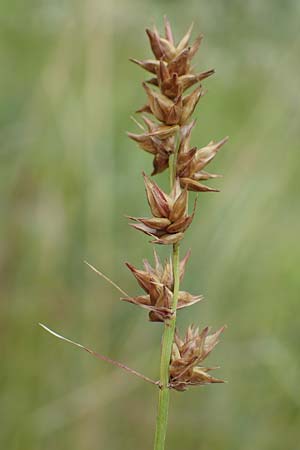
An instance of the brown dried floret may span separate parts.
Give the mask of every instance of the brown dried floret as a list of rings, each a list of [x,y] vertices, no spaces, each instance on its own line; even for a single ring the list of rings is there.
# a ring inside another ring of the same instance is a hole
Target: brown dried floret
[[[190,215],[187,212],[188,193],[186,188],[182,190],[177,178],[170,195],[168,195],[161,190],[157,184],[143,173],[148,202],[153,216],[149,218],[143,217],[128,217],[137,223],[131,224],[133,227],[154,238],[153,243],[160,244],[174,244],[180,241],[183,237],[184,233],[192,222],[195,213],[196,201],[195,201],[193,211]]]
[[[166,64],[162,61],[160,61],[156,68],[157,77],[147,80],[147,83],[155,86],[159,86],[162,93],[167,97],[171,99],[174,99],[183,93],[183,92],[197,83],[212,75],[216,71],[211,70],[197,74],[189,73],[184,74],[179,76],[177,72],[171,72]],[[134,60],[137,64],[142,65],[142,62]]]
[[[204,36],[200,34],[191,46],[189,43],[193,26],[191,26],[187,32],[177,45],[175,45],[171,28],[169,21],[165,17],[165,37],[160,36],[156,28],[152,30],[146,30],[155,59],[138,60],[133,58],[130,60],[149,72],[157,76],[148,81],[150,83],[160,87],[162,94],[171,99],[175,99],[191,86],[213,74],[214,70],[205,71],[201,73],[195,74],[191,65],[191,61],[198,49]]]
[[[211,328],[207,327],[200,332],[199,329],[191,325],[188,329],[184,338],[185,339],[181,339],[177,332],[175,334],[170,365],[170,379],[169,386],[174,389],[181,391],[186,390],[189,386],[200,385],[215,383],[223,383],[224,381],[213,377],[208,372],[216,368],[217,367],[203,367],[201,364],[207,357],[218,343],[220,334],[222,333],[225,328],[224,326],[219,329],[215,333],[209,334]]]
[[[157,119],[167,125],[181,125],[185,124],[192,114],[199,100],[205,94],[201,86],[201,85],[189,94],[185,96],[179,95],[175,98],[171,99],[159,91],[153,90],[145,83],[142,83],[148,98],[148,103],[141,108],[138,112],[145,112],[153,114]]]
[[[175,45],[169,21],[166,18],[165,23],[165,37],[160,36],[155,26],[153,30],[147,29],[146,30],[154,56],[158,60],[162,60],[169,64],[172,68],[180,73],[180,69],[183,65],[185,72],[187,72],[192,59],[198,50],[203,38],[203,34],[198,35],[198,36],[192,45],[189,44],[193,27],[193,25],[191,25],[187,32],[179,42]],[[183,52],[187,53],[187,55],[182,56]]]
[[[154,250],[154,256],[155,264],[153,268],[147,260],[144,260],[144,270],[140,270],[128,263],[126,264],[146,294],[134,297],[125,297],[121,299],[142,307],[150,311],[149,316],[150,321],[157,322],[162,322],[172,317],[172,308],[174,284],[172,259],[167,259],[163,265]],[[185,291],[179,291],[177,309],[181,309],[191,305],[203,299],[202,295],[195,296]],[[190,255],[190,250],[180,263],[180,280],[182,280],[185,271],[185,267]]]
[[[154,175],[162,172],[169,167],[169,156],[174,152],[175,138],[174,136],[178,130],[178,125],[164,126],[156,123],[144,116],[142,117],[147,128],[146,130],[142,125],[138,124],[144,133],[140,134],[128,133],[128,136],[137,143],[142,149],[151,154],[154,155],[153,164],[153,171],[151,175]]]
[[[182,188],[186,188],[190,191],[203,192],[218,192],[218,190],[207,186],[199,182],[220,177],[220,175],[208,173],[203,170],[214,158],[219,150],[228,141],[228,136],[218,142],[211,141],[204,147],[199,149],[196,147],[190,148],[190,139],[191,131],[196,121],[192,121],[191,123],[181,128],[180,132],[181,136],[177,162],[177,175],[180,180],[180,184]]]

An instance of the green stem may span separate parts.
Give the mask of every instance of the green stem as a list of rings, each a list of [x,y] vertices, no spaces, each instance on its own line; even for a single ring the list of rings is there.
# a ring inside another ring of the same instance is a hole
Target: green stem
[[[160,368],[160,386],[158,408],[156,426],[155,441],[154,450],[164,450],[165,446],[165,441],[167,429],[169,403],[170,391],[168,386],[169,382],[169,367],[176,322],[176,311],[178,299],[179,287],[179,243],[173,245],[173,262],[174,284],[173,304],[172,307],[173,314],[171,319],[165,322],[164,327],[164,331],[162,341],[161,359]]]
[[[172,189],[174,185],[176,180],[177,164],[177,160],[179,148],[179,143],[180,137],[179,139],[180,132],[178,132],[176,138],[175,146],[175,150],[172,158],[170,158],[169,170],[170,180],[170,188]]]
[[[171,319],[165,321],[162,342],[160,368],[160,386],[158,406],[156,426],[154,450],[164,450],[167,428],[170,392],[169,385],[169,368],[176,323],[176,313],[178,300],[180,279],[179,268],[179,242],[173,245],[172,263],[173,261],[173,277],[174,283],[172,308],[172,314]],[[171,190],[174,185],[176,177],[176,170],[178,149],[178,145],[176,145],[176,150],[174,154],[172,164],[170,164],[170,180]]]

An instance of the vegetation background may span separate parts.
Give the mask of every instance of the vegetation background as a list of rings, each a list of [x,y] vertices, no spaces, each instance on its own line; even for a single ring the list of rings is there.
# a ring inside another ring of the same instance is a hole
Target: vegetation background
[[[161,27],[163,13],[167,13],[179,38],[193,20],[206,39],[196,59],[200,70],[216,67],[216,75],[205,82],[208,92],[198,107],[193,143],[200,146],[229,134],[230,141],[215,160],[213,169],[225,176],[216,182],[223,191],[219,194],[201,194],[197,216],[182,247],[193,249],[184,285],[194,293],[203,293],[208,301],[180,314],[179,325],[181,330],[190,322],[217,327],[226,323],[229,329],[209,362],[222,365],[219,374],[229,383],[172,394],[168,449],[296,450],[300,438],[299,353],[300,276],[299,203],[299,140],[300,2],[295,0],[208,1],[68,0],[1,0],[0,5],[0,126],[0,172],[1,214],[0,219],[1,313],[0,317],[1,359],[1,417],[0,448],[11,450],[152,449],[157,393],[154,388],[47,335],[36,325],[40,321],[104,354],[120,360],[156,379],[158,372],[161,325],[148,323],[145,312],[118,301],[119,293],[83,265],[85,258],[133,294],[140,292],[123,261],[139,265],[143,257],[152,257],[146,238],[128,227],[124,214],[141,215],[148,213],[140,171],[151,169],[151,158],[125,136],[125,130],[137,130],[129,115],[143,103],[144,93],[140,84],[146,73],[128,61],[128,57],[145,58],[150,52],[144,29],[154,21]]]

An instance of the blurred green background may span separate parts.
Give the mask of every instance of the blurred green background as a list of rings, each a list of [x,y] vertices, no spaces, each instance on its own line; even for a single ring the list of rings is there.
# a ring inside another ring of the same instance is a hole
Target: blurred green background
[[[142,257],[152,257],[148,239],[128,227],[124,214],[139,215],[148,214],[140,171],[151,171],[151,158],[125,136],[125,130],[137,131],[129,116],[145,101],[141,83],[147,74],[128,61],[129,57],[143,58],[151,55],[144,29],[155,21],[161,30],[163,13],[168,14],[178,39],[194,20],[195,30],[204,32],[206,38],[196,58],[198,70],[216,68],[216,75],[204,83],[208,91],[196,110],[197,123],[192,144],[204,145],[210,140],[230,135],[230,139],[210,169],[225,176],[213,184],[223,189],[220,194],[201,194],[197,216],[181,247],[193,249],[183,288],[205,295],[207,302],[180,313],[179,326],[181,330],[190,322],[217,327],[225,323],[229,327],[209,363],[222,365],[218,375],[228,380],[228,384],[200,388],[172,395],[167,449],[235,450],[297,450],[300,436],[299,355],[300,275],[299,212],[299,139],[300,1],[221,0],[158,1],[0,0],[0,127],[1,242],[0,247],[1,419],[0,448],[12,450],[89,450],[96,449],[127,450],[152,448],[157,398],[156,389],[49,336],[36,325],[41,321],[60,332],[157,379],[161,324],[149,324],[145,312],[119,301],[118,293],[84,265],[85,258],[134,295],[140,292],[124,263],[126,259],[139,267]],[[165,187],[163,175],[158,180]]]

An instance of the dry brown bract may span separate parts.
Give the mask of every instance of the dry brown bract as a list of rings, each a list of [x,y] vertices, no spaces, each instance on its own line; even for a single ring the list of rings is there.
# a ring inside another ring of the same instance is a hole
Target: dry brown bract
[[[210,368],[200,365],[207,357],[218,343],[220,334],[222,333],[225,327],[221,328],[213,334],[209,334],[210,328],[206,327],[199,334],[199,329],[191,325],[189,327],[183,340],[179,336],[176,331],[172,352],[170,367],[170,387],[179,391],[183,391],[187,389],[187,387],[197,385],[202,385],[214,383],[222,383],[225,381],[212,377],[208,372],[218,367],[212,367]]]
[[[150,310],[149,317],[150,321],[158,322],[162,322],[171,317],[172,313],[171,308],[173,300],[173,294],[174,284],[172,259],[167,260],[162,264],[156,252],[154,251],[155,266],[153,268],[148,261],[144,259],[144,270],[140,270],[128,263],[126,264],[146,294],[134,297],[125,297],[121,299]],[[202,295],[195,296],[185,291],[179,291],[177,310],[191,305],[203,299]],[[185,271],[185,267],[190,255],[190,250],[180,263],[180,280],[182,280]]]

